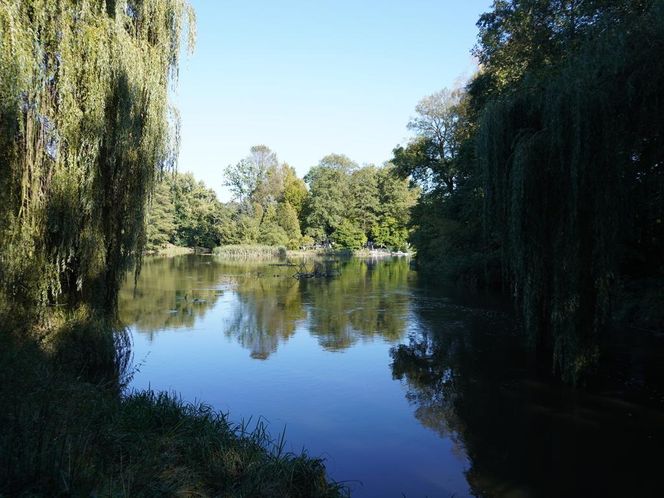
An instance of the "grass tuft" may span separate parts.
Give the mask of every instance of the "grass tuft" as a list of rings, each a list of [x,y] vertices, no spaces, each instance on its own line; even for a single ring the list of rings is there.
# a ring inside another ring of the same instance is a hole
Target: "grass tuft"
[[[0,445],[0,496],[96,496],[100,497],[205,496],[236,497],[336,497],[349,495],[347,489],[327,479],[323,460],[306,455],[286,452],[283,434],[274,440],[261,420],[252,426],[232,423],[226,414],[216,412],[209,405],[185,403],[177,395],[147,390],[122,395],[120,390],[125,373],[129,348],[123,331],[111,333],[106,324],[85,320],[82,314],[78,319],[69,318],[59,331],[40,341],[31,340],[0,330]]]

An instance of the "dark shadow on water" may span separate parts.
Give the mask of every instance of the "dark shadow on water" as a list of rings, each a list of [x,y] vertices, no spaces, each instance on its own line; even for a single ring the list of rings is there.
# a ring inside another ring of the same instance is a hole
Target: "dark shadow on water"
[[[647,354],[625,336],[609,341],[613,348],[605,348],[604,374],[589,391],[576,390],[537,376],[521,337],[509,316],[455,305],[443,296],[433,297],[430,289],[426,296],[415,297],[418,328],[410,334],[408,342],[392,349],[392,370],[395,378],[405,380],[408,397],[421,424],[442,436],[451,437],[469,458],[470,467],[465,476],[476,496],[664,496],[664,478],[660,477],[661,457],[664,448],[664,401],[642,395],[661,389],[661,361],[652,354]],[[635,375],[638,380],[653,390],[630,391],[624,381]],[[629,364],[624,363],[625,356],[633,359]],[[634,362],[633,354],[642,355]]]

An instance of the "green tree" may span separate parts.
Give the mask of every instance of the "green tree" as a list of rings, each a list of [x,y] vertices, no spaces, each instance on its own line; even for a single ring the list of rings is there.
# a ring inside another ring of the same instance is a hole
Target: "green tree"
[[[622,283],[649,276],[661,282],[664,265],[661,192],[664,186],[660,165],[664,157],[662,113],[664,69],[659,52],[664,43],[664,7],[661,2],[585,0],[499,0],[480,20],[480,39],[475,51],[483,66],[457,104],[450,107],[456,151],[444,157],[430,154],[431,137],[421,128],[412,144],[395,150],[394,164],[401,173],[421,182],[425,190],[415,210],[413,240],[418,248],[418,262],[429,269],[452,272],[464,280],[499,284],[516,298],[527,334],[543,360],[567,381],[577,382],[597,365],[599,339],[611,311],[612,296]],[[446,172],[452,172],[452,181],[446,181]]]
[[[362,229],[348,220],[343,220],[332,234],[331,239],[334,244],[346,249],[356,250],[361,249],[367,243],[367,237]]]
[[[285,232],[288,238],[287,247],[290,249],[295,249],[299,247],[302,235],[298,218],[298,214],[295,208],[287,201],[283,201],[277,205],[276,214],[277,222],[279,225]]]
[[[262,244],[277,246],[286,246],[289,241],[289,236],[282,226],[280,226],[278,218],[277,209],[274,204],[270,204],[267,209],[260,225],[258,242]]]
[[[378,209],[378,220],[372,229],[371,238],[377,247],[384,247],[399,250],[406,250],[409,244],[411,217],[411,212],[417,201],[420,192],[418,188],[411,187],[408,181],[398,176],[393,165],[389,164],[377,171],[377,181],[379,194]]]
[[[176,212],[170,185],[167,179],[162,179],[156,186],[151,197],[146,223],[146,249],[151,250],[155,250],[163,247],[175,241],[176,229],[176,223],[175,216]]]
[[[349,185],[349,173],[358,166],[344,155],[331,154],[325,157],[305,176],[305,181],[309,187],[309,195],[304,209],[305,233],[318,242],[328,241],[330,236],[348,215]]]
[[[113,305],[126,270],[137,260],[145,243],[145,216],[148,197],[160,170],[169,166],[174,158],[168,99],[171,79],[177,72],[181,35],[186,19],[194,15],[184,0],[110,2],[46,1],[0,2],[0,196],[3,200],[0,206],[0,292],[13,305],[23,303],[32,308],[58,299],[87,302],[95,306]]]
[[[284,180],[283,200],[291,205],[295,210],[300,220],[306,200],[308,196],[308,192],[306,184],[302,179],[298,178],[294,169],[288,165],[284,165],[286,172]]]
[[[349,180],[349,194],[347,212],[348,219],[364,233],[367,239],[375,229],[379,222],[380,201],[379,182],[378,183],[379,170],[374,166],[366,166],[355,170],[350,175]]]
[[[171,179],[171,193],[172,201],[175,207],[175,235],[173,239],[176,244],[188,247],[199,247],[212,248],[224,243],[226,239],[233,237],[231,224],[233,209],[220,203],[217,198],[216,193],[202,182],[196,180],[191,173],[173,175]]]
[[[416,107],[417,116],[408,123],[408,128],[417,135],[406,148],[399,147],[395,149],[393,162],[403,176],[409,176],[427,191],[444,188],[447,194],[452,194],[456,187],[458,171],[458,163],[457,158],[460,146],[458,127],[460,107],[463,95],[462,91],[444,89],[421,100]]]
[[[269,171],[279,165],[276,154],[263,144],[251,147],[249,156],[234,165],[230,165],[224,170],[225,184],[239,201],[255,200],[253,199],[261,185],[265,182]]]

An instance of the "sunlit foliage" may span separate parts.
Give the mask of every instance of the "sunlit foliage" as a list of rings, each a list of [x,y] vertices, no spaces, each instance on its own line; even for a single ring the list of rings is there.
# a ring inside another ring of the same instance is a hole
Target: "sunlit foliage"
[[[0,198],[0,292],[12,302],[32,306],[60,300],[107,304],[113,302],[121,279],[143,247],[145,206],[159,170],[169,167],[174,160],[176,143],[168,100],[169,84],[177,76],[181,36],[187,30],[193,41],[193,13],[184,0],[82,2],[71,0],[0,1]]]

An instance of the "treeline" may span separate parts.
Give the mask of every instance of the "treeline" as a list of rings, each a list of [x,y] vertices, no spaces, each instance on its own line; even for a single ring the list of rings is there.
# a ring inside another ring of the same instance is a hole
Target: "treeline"
[[[287,164],[279,162],[275,153],[265,146],[255,146],[248,157],[225,170],[226,184],[235,196],[233,202],[221,203],[214,192],[189,174],[167,173],[155,190],[148,213],[147,232],[148,249],[156,249],[167,244],[211,248],[224,245],[257,244],[287,247],[291,249],[320,245],[357,250],[365,246],[404,250],[408,247],[410,210],[417,198],[417,189],[411,187],[406,180],[397,177],[391,164],[383,167],[368,166],[360,167],[343,155],[328,155],[302,179],[298,178],[294,169]]]
[[[479,41],[474,51],[482,67],[463,90],[441,92],[423,100],[417,107],[417,117],[408,126],[417,132],[414,141],[395,150],[393,162],[401,173],[422,185],[424,192],[414,213],[414,237],[420,266],[430,272],[441,272],[472,285],[498,287],[513,295],[535,348],[566,381],[578,382],[597,364],[599,337],[619,299],[628,289],[636,289],[637,300],[650,292],[651,310],[662,307],[661,285],[664,268],[664,60],[664,2],[613,0],[499,0],[479,19]]]

